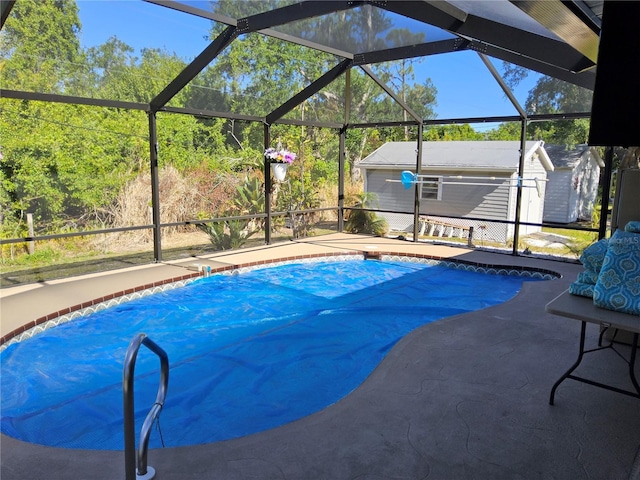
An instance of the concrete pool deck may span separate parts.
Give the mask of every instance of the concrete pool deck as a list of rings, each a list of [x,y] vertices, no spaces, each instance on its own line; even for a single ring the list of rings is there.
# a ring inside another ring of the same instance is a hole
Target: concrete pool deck
[[[334,234],[278,244],[105,273],[0,290],[3,338],[36,319],[119,292],[191,274],[194,263],[223,268],[310,256],[334,255],[352,252],[389,252],[447,258],[487,265],[513,265],[539,268],[562,274],[560,279],[525,284],[521,292],[508,303],[424,325],[400,341],[360,387],[337,403],[313,415],[275,429],[237,439],[198,446],[150,450],[148,462],[156,471],[156,480],[211,479],[550,479],[629,479],[640,442],[640,403],[637,399],[570,380],[558,387],[554,407],[548,404],[551,386],[577,358],[580,322],[544,313],[544,306],[568,287],[583,268],[578,264],[358,235]],[[1,435],[1,480],[124,479],[124,454],[120,451],[82,451],[33,445]],[[586,356],[579,372],[628,389],[628,366],[610,350]],[[596,325],[587,326],[587,341],[595,347],[599,331]]]

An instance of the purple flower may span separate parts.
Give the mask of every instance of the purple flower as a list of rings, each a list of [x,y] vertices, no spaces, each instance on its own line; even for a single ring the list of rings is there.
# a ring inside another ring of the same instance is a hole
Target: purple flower
[[[288,163],[291,163],[295,160],[296,156],[297,155],[291,152],[285,152],[284,155],[283,160]]]
[[[296,158],[296,154],[285,149],[277,150],[272,147],[266,149],[264,153],[265,157],[273,162],[282,163],[286,163],[291,164]]]

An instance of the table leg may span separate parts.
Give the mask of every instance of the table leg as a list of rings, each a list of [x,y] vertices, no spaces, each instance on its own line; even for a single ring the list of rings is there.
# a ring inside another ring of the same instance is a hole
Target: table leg
[[[584,354],[584,350],[586,331],[586,322],[582,320],[580,339],[579,353],[578,357],[576,361],[556,382],[553,386],[550,395],[549,405],[554,405],[554,400],[555,392],[557,388],[565,379],[569,377],[572,372],[578,367],[582,360]]]
[[[630,375],[632,383],[639,395],[640,395],[640,387],[637,380],[635,376],[635,362],[639,335],[636,331],[633,336],[631,351],[629,363],[630,371]]]

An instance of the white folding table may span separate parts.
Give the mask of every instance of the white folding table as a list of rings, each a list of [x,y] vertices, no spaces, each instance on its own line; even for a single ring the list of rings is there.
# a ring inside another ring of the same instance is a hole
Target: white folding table
[[[581,321],[581,328],[579,354],[576,361],[558,380],[552,387],[549,404],[553,405],[555,393],[558,386],[567,378],[585,383],[634,397],[640,398],[640,388],[634,372],[639,333],[640,333],[640,316],[623,313],[597,307],[593,303],[592,299],[571,294],[567,290],[546,305],[546,311],[552,314],[566,317]],[[588,353],[605,349],[613,349],[629,366],[630,379],[635,391],[622,389],[573,374],[574,370],[579,366],[585,353]],[[602,346],[602,333],[608,328],[631,332],[633,337],[629,359],[625,358],[615,347],[613,340],[607,346]],[[585,335],[587,322],[600,325],[602,329],[597,348],[585,350]]]

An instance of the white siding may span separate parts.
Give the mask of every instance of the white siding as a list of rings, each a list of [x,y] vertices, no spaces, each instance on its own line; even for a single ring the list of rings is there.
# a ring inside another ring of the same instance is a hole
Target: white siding
[[[420,215],[443,217],[468,217],[485,219],[487,222],[476,222],[478,227],[483,223],[488,227],[482,231],[486,239],[504,242],[513,235],[514,226],[489,222],[493,220],[515,220],[516,187],[514,188],[516,175],[509,177],[497,171],[492,172],[472,173],[465,171],[429,171],[422,174],[432,176],[444,176],[441,199],[423,199],[420,203]],[[401,170],[397,169],[367,168],[365,172],[365,191],[378,194],[378,208],[400,213],[380,213],[387,220],[391,229],[401,231],[412,231],[413,225],[414,188],[407,189],[399,182]],[[539,196],[534,182],[530,181],[524,184],[531,188],[524,188],[522,192],[522,206],[520,221],[530,223],[541,223],[544,204],[544,195]],[[547,173],[537,156],[525,159],[523,178],[546,180]],[[539,231],[541,226],[522,226],[520,232],[524,235]],[[502,180],[492,180],[493,176]],[[462,176],[458,179],[453,176]],[[463,177],[476,177],[471,179]]]
[[[596,160],[589,151],[585,153],[580,160],[574,165],[572,170],[567,168],[549,173],[549,180],[545,197],[544,216],[544,222],[569,223],[574,222],[580,219],[590,219],[597,196],[600,177],[600,168]]]
[[[492,219],[505,220],[507,215],[509,187],[505,185],[488,186],[480,185],[454,185],[463,181],[446,180],[447,184],[442,186],[442,201],[422,200],[420,210],[421,214],[427,214],[447,216],[474,217]],[[481,183],[480,179],[474,181]]]
[[[518,142],[424,142],[433,151],[441,151],[440,156],[422,157],[422,174],[426,176],[444,176],[440,198],[420,200],[420,214],[448,219],[453,223],[471,225],[467,223],[486,224],[487,229],[482,229],[487,238],[504,241],[513,236],[514,227],[494,221],[514,221],[517,192],[516,183],[507,181],[517,178],[515,172],[519,163]],[[383,213],[391,228],[396,230],[413,228],[414,188],[405,189],[399,181],[402,169],[411,168],[405,161],[408,149],[404,156],[398,153],[398,148],[414,149],[414,145],[407,142],[398,142],[385,145],[364,160],[365,191],[378,193],[379,209],[401,213]],[[523,223],[542,224],[544,195],[539,195],[534,182],[530,181],[524,184],[529,187],[522,190],[522,207],[519,218]],[[546,181],[547,175],[545,168],[547,158],[539,142],[527,142],[527,150],[532,154],[524,160],[522,175],[525,179]],[[523,235],[541,230],[540,226],[522,226],[520,230]],[[503,179],[502,185],[485,185],[496,181],[492,177]],[[484,221],[465,220],[468,218],[480,218]],[[388,178],[395,182],[385,182]]]
[[[504,220],[508,219],[509,198],[512,194],[508,184],[493,180],[488,179],[492,176],[499,176],[495,173],[488,173],[486,181],[479,179],[470,180],[445,178],[445,182],[442,186],[442,200],[421,200],[420,211],[422,215],[483,218],[489,220]],[[386,182],[387,179],[400,180],[400,170],[365,169],[365,191],[377,193],[378,199],[378,208],[382,210],[391,210],[397,212],[407,212],[406,215],[391,213],[380,213],[387,221],[391,230],[404,231],[412,231],[413,225],[414,188],[406,189],[398,182]],[[491,224],[485,234],[485,239],[505,242],[507,228],[499,224]],[[488,183],[496,183],[496,186],[455,184],[458,183]],[[446,175],[464,175],[460,172],[447,172]],[[474,225],[473,222],[457,222]],[[476,227],[476,234],[481,231]],[[508,178],[502,177],[505,183]]]
[[[579,192],[578,194],[577,217],[581,219],[591,220],[593,209],[597,196],[600,177],[600,168],[589,152],[585,157],[581,163]]]
[[[573,173],[571,170],[557,170],[550,173],[545,194],[544,211],[543,218],[545,222],[560,223],[569,223],[575,221],[575,218],[571,218],[570,211],[570,203]]]
[[[386,182],[387,179],[400,180],[400,171],[376,169],[365,169],[365,191],[377,193],[378,198],[377,205],[373,206],[382,210],[391,210],[401,212],[406,212],[409,214],[380,213],[379,216],[385,218],[391,230],[398,231],[413,231],[414,188],[406,189],[401,183],[393,182]]]
[[[525,188],[522,189],[521,204],[521,211],[520,218],[521,222],[534,223],[538,224],[542,222],[542,216],[544,205],[544,186],[541,185],[540,192],[539,194],[534,181],[526,181],[524,184]],[[522,225],[520,229],[520,235],[529,235],[541,231],[541,227],[532,225]]]
[[[414,188],[406,189],[400,182],[387,182],[386,179],[395,180],[400,180],[400,172],[389,170],[377,170],[367,169],[365,175],[365,191],[377,193],[378,201],[378,208],[384,210],[391,210],[412,213],[414,208]]]
[[[579,194],[580,184],[580,180],[579,171],[577,167],[573,168],[570,183],[568,202],[568,214],[569,222],[575,222],[578,218],[578,205],[580,196]]]
[[[543,212],[545,201],[543,186],[539,195],[533,179],[538,179],[544,182],[547,178],[547,172],[538,158],[538,154],[534,154],[525,160],[522,176],[524,180],[523,184],[526,188],[522,188],[521,206],[520,221],[530,223],[541,223],[543,220]],[[527,235],[541,231],[541,227],[537,226],[522,225],[520,229],[520,235]]]
[[[539,159],[537,154],[535,154],[525,160],[524,165],[523,178],[546,178],[547,172],[544,168]]]

